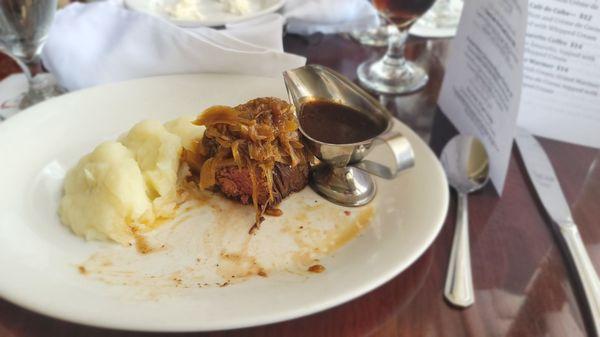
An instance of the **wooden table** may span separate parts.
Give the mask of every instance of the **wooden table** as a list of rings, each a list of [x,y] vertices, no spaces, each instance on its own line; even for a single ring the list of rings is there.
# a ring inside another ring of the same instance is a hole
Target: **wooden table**
[[[366,295],[338,307],[300,319],[248,329],[200,334],[204,336],[425,336],[510,336],[514,337],[537,336],[584,336],[588,334],[585,312],[580,306],[580,291],[573,281],[571,268],[562,255],[555,236],[549,228],[549,220],[535,194],[516,149],[512,156],[504,193],[500,199],[490,187],[470,198],[470,233],[476,302],[470,309],[460,310],[451,307],[443,299],[442,292],[454,226],[455,202],[453,197],[445,227],[429,250],[411,267],[388,283]],[[554,165],[595,267],[600,271],[600,152],[593,149],[547,140],[542,141]],[[411,40],[408,50],[409,56],[428,68],[431,79],[426,89],[420,93],[399,97],[381,97],[381,101],[403,121],[418,131],[437,152],[455,131],[446,118],[438,111],[435,104],[444,71],[444,62],[448,48],[448,40]],[[43,336],[141,336],[146,334],[92,328],[49,318],[0,300],[0,337]],[[343,37],[315,35],[309,38],[287,36],[284,43],[288,51],[308,56],[308,62],[327,65],[355,80],[356,65],[382,51],[364,47]],[[5,58],[0,58],[0,78],[18,69]]]

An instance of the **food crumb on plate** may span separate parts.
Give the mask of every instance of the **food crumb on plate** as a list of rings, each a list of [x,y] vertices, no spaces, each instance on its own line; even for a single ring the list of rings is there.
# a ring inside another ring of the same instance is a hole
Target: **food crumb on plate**
[[[316,273],[321,273],[327,269],[324,266],[319,264],[317,264],[310,266],[308,269],[309,272]]]

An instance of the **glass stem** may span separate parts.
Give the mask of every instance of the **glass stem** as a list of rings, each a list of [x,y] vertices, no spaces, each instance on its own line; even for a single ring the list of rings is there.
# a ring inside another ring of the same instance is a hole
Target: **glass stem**
[[[24,109],[42,101],[48,97],[47,85],[42,81],[38,80],[35,76],[41,72],[41,64],[39,56],[35,56],[35,57],[21,61],[21,67],[28,81],[28,90],[19,104],[19,109]]]
[[[389,43],[387,52],[383,59],[383,63],[387,66],[392,67],[397,69],[405,66],[406,60],[404,55],[405,51],[405,45],[408,35],[408,31],[405,29],[398,29],[389,37]]]
[[[41,65],[39,57],[36,56],[30,60],[25,60],[23,61],[23,65],[21,66],[26,77],[29,85],[29,90],[33,90],[34,88],[34,81],[33,79],[35,75],[41,71]]]

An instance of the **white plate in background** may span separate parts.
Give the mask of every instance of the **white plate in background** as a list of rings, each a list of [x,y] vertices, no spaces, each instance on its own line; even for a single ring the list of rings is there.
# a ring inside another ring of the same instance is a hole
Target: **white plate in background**
[[[439,28],[431,27],[427,25],[420,20],[416,20],[418,21],[410,28],[409,33],[414,36],[425,38],[451,38],[455,36],[457,32],[457,27],[443,28]]]
[[[176,4],[179,0],[125,0],[126,7],[135,10],[162,17],[181,27],[220,26],[247,20],[277,11],[285,4],[285,0],[247,0],[255,5],[251,12],[243,15],[234,14],[224,10],[219,0],[195,0],[202,15],[202,17],[195,19],[181,19],[172,17],[169,13],[167,8]]]

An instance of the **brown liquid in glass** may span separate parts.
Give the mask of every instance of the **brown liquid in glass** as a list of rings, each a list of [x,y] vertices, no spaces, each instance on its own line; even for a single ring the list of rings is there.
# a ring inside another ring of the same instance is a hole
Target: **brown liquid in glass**
[[[394,23],[400,27],[403,28],[412,24],[415,20],[426,12],[433,4],[436,0],[372,0],[375,6],[384,16],[388,18]]]
[[[385,123],[380,123],[364,114],[350,107],[340,104],[328,101],[317,100],[306,103],[302,105],[299,121],[303,132],[310,137],[321,142],[333,144],[349,144],[364,141],[372,138],[382,133],[386,127]]]

